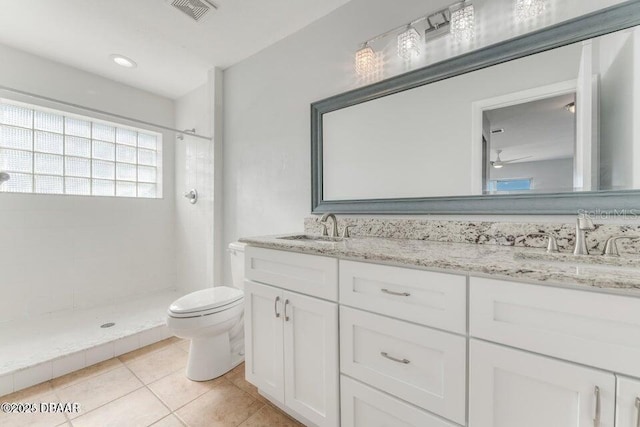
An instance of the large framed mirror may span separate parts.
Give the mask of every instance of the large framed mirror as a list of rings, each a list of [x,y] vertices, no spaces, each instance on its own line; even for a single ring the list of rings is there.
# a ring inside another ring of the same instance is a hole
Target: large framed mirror
[[[312,212],[317,213],[464,214],[572,214],[584,209],[609,212],[640,210],[640,2],[631,1],[591,14],[317,102],[311,105],[312,191]]]

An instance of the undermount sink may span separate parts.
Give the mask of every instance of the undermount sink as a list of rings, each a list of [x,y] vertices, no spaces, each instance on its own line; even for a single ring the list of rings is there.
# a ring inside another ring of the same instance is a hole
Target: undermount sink
[[[278,239],[287,240],[300,241],[304,241],[320,243],[336,243],[344,241],[345,239],[341,237],[337,237],[323,236],[311,235],[303,234],[301,235],[297,235],[278,237]]]

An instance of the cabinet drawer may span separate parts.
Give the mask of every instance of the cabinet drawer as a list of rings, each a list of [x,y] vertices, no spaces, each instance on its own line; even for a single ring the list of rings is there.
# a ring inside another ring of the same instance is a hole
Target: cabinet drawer
[[[333,301],[338,301],[338,260],[333,258],[260,248],[248,246],[245,251],[245,275],[246,279],[271,285],[301,293]]]
[[[465,423],[466,343],[465,338],[451,334],[353,309],[340,307],[341,372],[381,389],[413,404],[461,424]]]
[[[479,278],[470,278],[470,335],[579,363],[633,376],[640,376],[640,299],[599,293]]]
[[[455,425],[431,414],[342,375],[341,380],[341,427],[454,427]]]
[[[616,421],[615,425],[618,427],[637,427],[640,423],[640,380],[623,377],[618,377],[617,381],[616,410]]]
[[[411,269],[340,260],[340,303],[430,326],[460,333],[466,333],[466,277],[462,276]]]

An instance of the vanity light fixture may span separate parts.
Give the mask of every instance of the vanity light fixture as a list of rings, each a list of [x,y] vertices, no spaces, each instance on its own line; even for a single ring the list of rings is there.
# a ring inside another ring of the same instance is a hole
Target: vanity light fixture
[[[457,41],[470,41],[475,35],[475,12],[473,4],[468,1],[463,1],[450,7],[451,13],[451,32]]]
[[[516,0],[515,5],[515,18],[517,22],[524,22],[541,15],[545,11],[546,7],[546,0]]]
[[[366,77],[374,72],[377,66],[377,56],[373,49],[367,44],[369,43],[364,43],[361,49],[358,50],[355,55],[355,69],[357,74],[362,77]]]
[[[568,104],[563,108],[571,113],[575,114],[576,112],[576,103],[574,102],[572,102]]]
[[[127,68],[135,68],[137,67],[137,63],[131,59],[123,55],[117,54],[113,54],[109,56],[111,60],[118,65]]]
[[[409,25],[405,31],[401,33],[397,36],[398,50],[397,52],[399,57],[405,60],[409,60],[420,55],[420,45],[422,41],[419,33],[413,26]]]

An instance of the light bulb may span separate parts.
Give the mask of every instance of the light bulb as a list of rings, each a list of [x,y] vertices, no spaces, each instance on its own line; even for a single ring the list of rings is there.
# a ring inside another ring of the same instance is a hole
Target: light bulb
[[[468,2],[464,1],[451,7],[451,20],[450,22],[451,32],[457,41],[467,41],[472,39],[475,35],[475,13],[474,6]]]
[[[515,7],[515,17],[517,22],[523,22],[536,17],[540,15],[545,11],[546,7],[546,0],[516,0]]]
[[[407,30],[401,33],[397,36],[398,48],[398,56],[406,60],[410,60],[413,57],[418,57],[420,54],[420,46],[421,38],[419,34],[416,29],[410,26]]]
[[[355,55],[355,67],[356,73],[360,76],[366,76],[370,74],[375,71],[376,65],[376,55],[372,48],[365,44],[362,48],[357,51]]]

